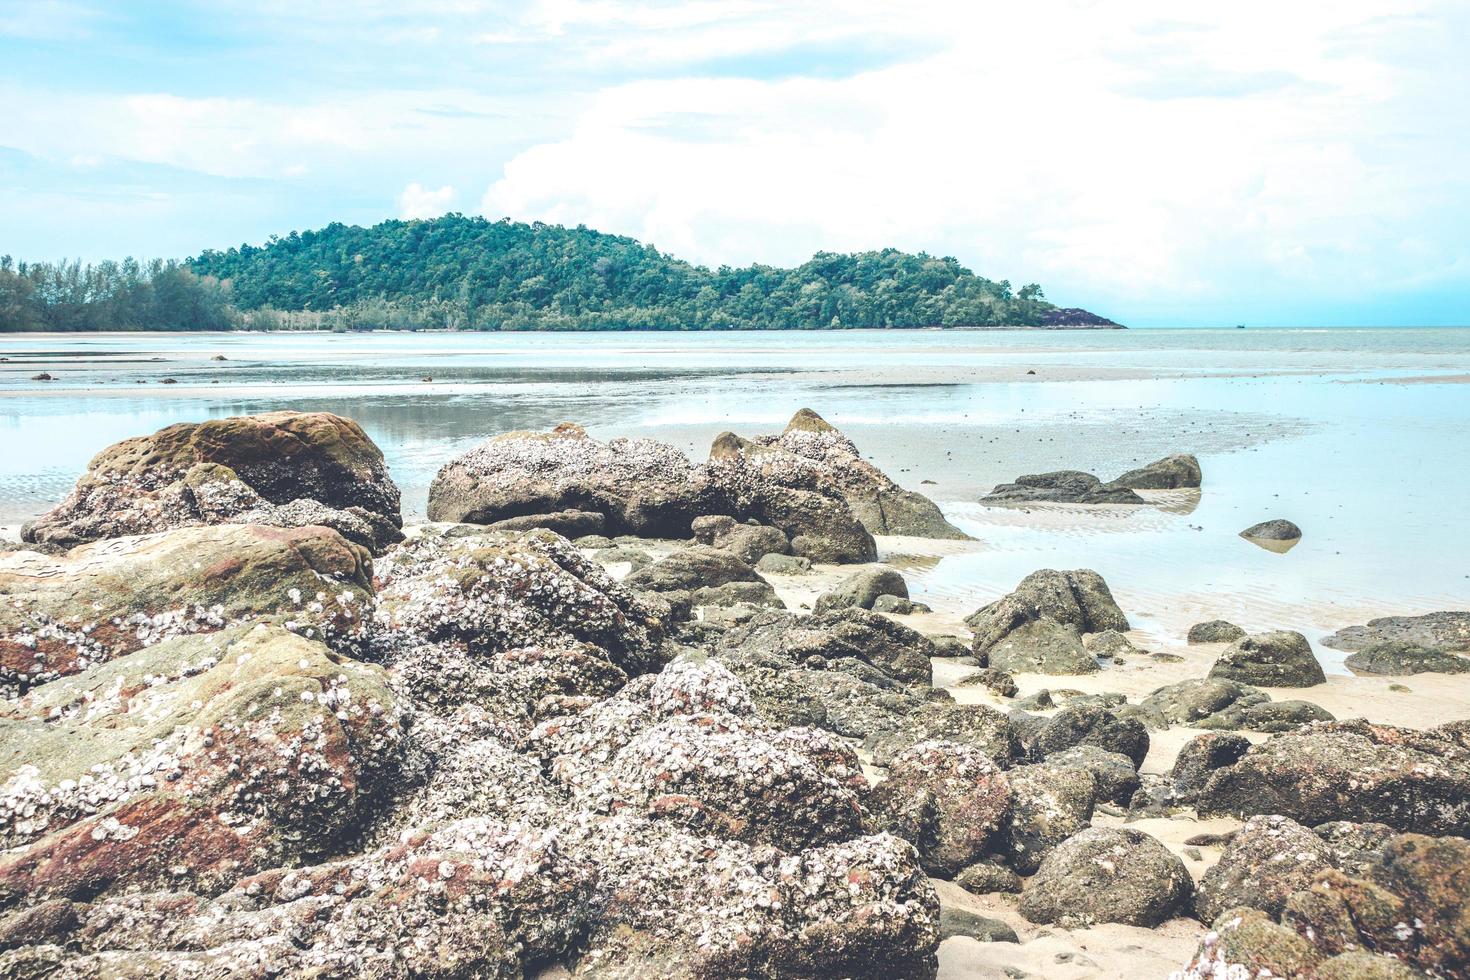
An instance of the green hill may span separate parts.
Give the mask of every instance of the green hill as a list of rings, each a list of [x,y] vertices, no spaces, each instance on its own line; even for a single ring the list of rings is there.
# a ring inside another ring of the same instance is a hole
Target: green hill
[[[1058,310],[1034,283],[1014,291],[1009,283],[978,277],[953,259],[886,250],[853,254],[820,253],[794,269],[763,266],[713,269],[689,264],[629,238],[563,226],[485,220],[453,214],[432,220],[388,221],[366,228],[335,223],[323,229],[273,238],[264,245],[207,251],[183,264],[154,265],[167,295],[188,300],[193,313],[160,309],[150,281],[116,276],[119,268],[138,269],[138,263],[109,264],[112,275],[98,273],[99,267],[33,265],[0,269],[0,319],[6,311],[6,275],[31,281],[31,298],[10,303],[39,307],[27,321],[44,329],[107,329],[100,322],[135,328],[149,315],[165,329],[193,319],[205,327],[431,328],[513,330],[913,328],[939,326],[1113,326],[1081,310]],[[108,310],[84,310],[88,302],[105,304]],[[70,290],[67,282],[91,284]]]

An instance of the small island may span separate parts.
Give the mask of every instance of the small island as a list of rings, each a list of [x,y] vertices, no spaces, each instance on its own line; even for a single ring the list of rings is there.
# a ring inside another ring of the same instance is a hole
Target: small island
[[[676,259],[631,238],[588,229],[451,215],[429,220],[389,220],[368,228],[338,224],[221,251],[209,250],[184,261],[29,263],[0,258],[0,331],[247,330],[766,330],[964,328],[1120,329],[1120,324],[1082,309],[1057,307],[1034,282],[1020,287],[976,275],[953,258],[888,249],[848,254],[821,252],[795,269],[760,265],[711,269]]]

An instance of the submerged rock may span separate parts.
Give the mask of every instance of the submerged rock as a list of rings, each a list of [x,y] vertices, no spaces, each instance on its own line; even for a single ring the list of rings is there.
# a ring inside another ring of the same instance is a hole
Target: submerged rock
[[[1462,673],[1470,671],[1470,657],[1463,656],[1403,641],[1386,641],[1366,647],[1348,656],[1344,664],[1357,674],[1397,676],[1425,673]]]
[[[1325,673],[1313,654],[1306,638],[1299,633],[1288,631],[1275,631],[1243,637],[1236,641],[1220,655],[1209,672],[1209,677],[1268,687],[1308,687],[1326,682]]]
[[[1348,627],[1322,639],[1323,645],[1340,650],[1360,651],[1379,643],[1394,642],[1410,643],[1436,650],[1452,652],[1470,652],[1470,611],[1447,611],[1430,613],[1418,616],[1397,616],[1374,619],[1364,626]]]
[[[1029,921],[1073,928],[1108,922],[1147,927],[1156,926],[1183,909],[1193,891],[1192,880],[1182,862],[1154,838],[1131,828],[1091,828],[1073,836],[1048,854],[1023,895],[1018,909]]]
[[[1240,532],[1241,537],[1265,541],[1294,541],[1302,538],[1302,530],[1292,522],[1284,519],[1273,519],[1252,526]]]
[[[1108,486],[1135,489],[1164,490],[1177,489],[1195,489],[1201,487],[1202,475],[1197,458],[1190,454],[1173,454],[1139,468],[1126,472],[1111,482]]]
[[[1310,826],[1338,820],[1382,823],[1401,831],[1463,835],[1470,831],[1470,751],[1447,737],[1359,721],[1315,723],[1297,731],[1276,735],[1251,749],[1234,764],[1212,773],[1200,795],[1197,807],[1201,813],[1280,814]]]
[[[1071,470],[1019,476],[1013,483],[998,485],[979,502],[987,504],[1012,504],[1041,502],[1083,504],[1145,504],[1144,500],[1130,488],[1123,486],[1106,485],[1093,474]]]

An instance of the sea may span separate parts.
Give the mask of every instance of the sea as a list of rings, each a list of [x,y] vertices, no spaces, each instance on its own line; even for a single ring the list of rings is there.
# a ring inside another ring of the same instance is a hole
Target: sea
[[[1034,569],[1091,567],[1103,574],[1138,629],[1166,645],[1194,620],[1224,617],[1250,629],[1302,630],[1315,644],[1325,632],[1375,616],[1470,607],[1470,328],[1319,328],[1062,331],[865,330],[820,332],[0,334],[0,525],[18,525],[60,501],[94,453],[115,441],[179,422],[281,409],[330,411],[356,419],[380,446],[403,493],[406,518],[422,520],[433,474],[453,457],[494,434],[577,421],[596,437],[637,436],[661,439],[702,460],[717,433],[776,433],[800,407],[815,410],[851,437],[865,456],[902,484],[932,497],[976,542],[930,549],[910,542],[885,543],[883,557],[904,569],[915,597],[956,616],[994,599]],[[1174,451],[1197,454],[1204,472],[1203,490],[1148,507],[990,507],[978,502],[990,488],[1025,473],[1078,468],[1106,478]],[[1291,519],[1305,531],[1301,543],[1282,554],[1239,537],[1241,529],[1271,517]],[[1317,646],[1332,670],[1342,656]]]

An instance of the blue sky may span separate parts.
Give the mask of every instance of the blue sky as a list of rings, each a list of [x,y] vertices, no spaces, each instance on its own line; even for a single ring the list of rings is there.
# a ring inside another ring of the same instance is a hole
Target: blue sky
[[[587,225],[636,237],[705,264],[797,263],[815,251],[897,247],[955,256],[985,276],[1041,282],[1054,302],[1088,307],[1134,325],[1285,324],[1466,324],[1470,318],[1470,13],[1463,2],[1344,0],[1328,5],[1241,0],[1206,12],[1173,0],[1038,0],[1034,3],[710,0],[678,4],[600,0],[383,2],[0,0],[0,250],[22,258],[180,256],[324,224],[460,212]]]

